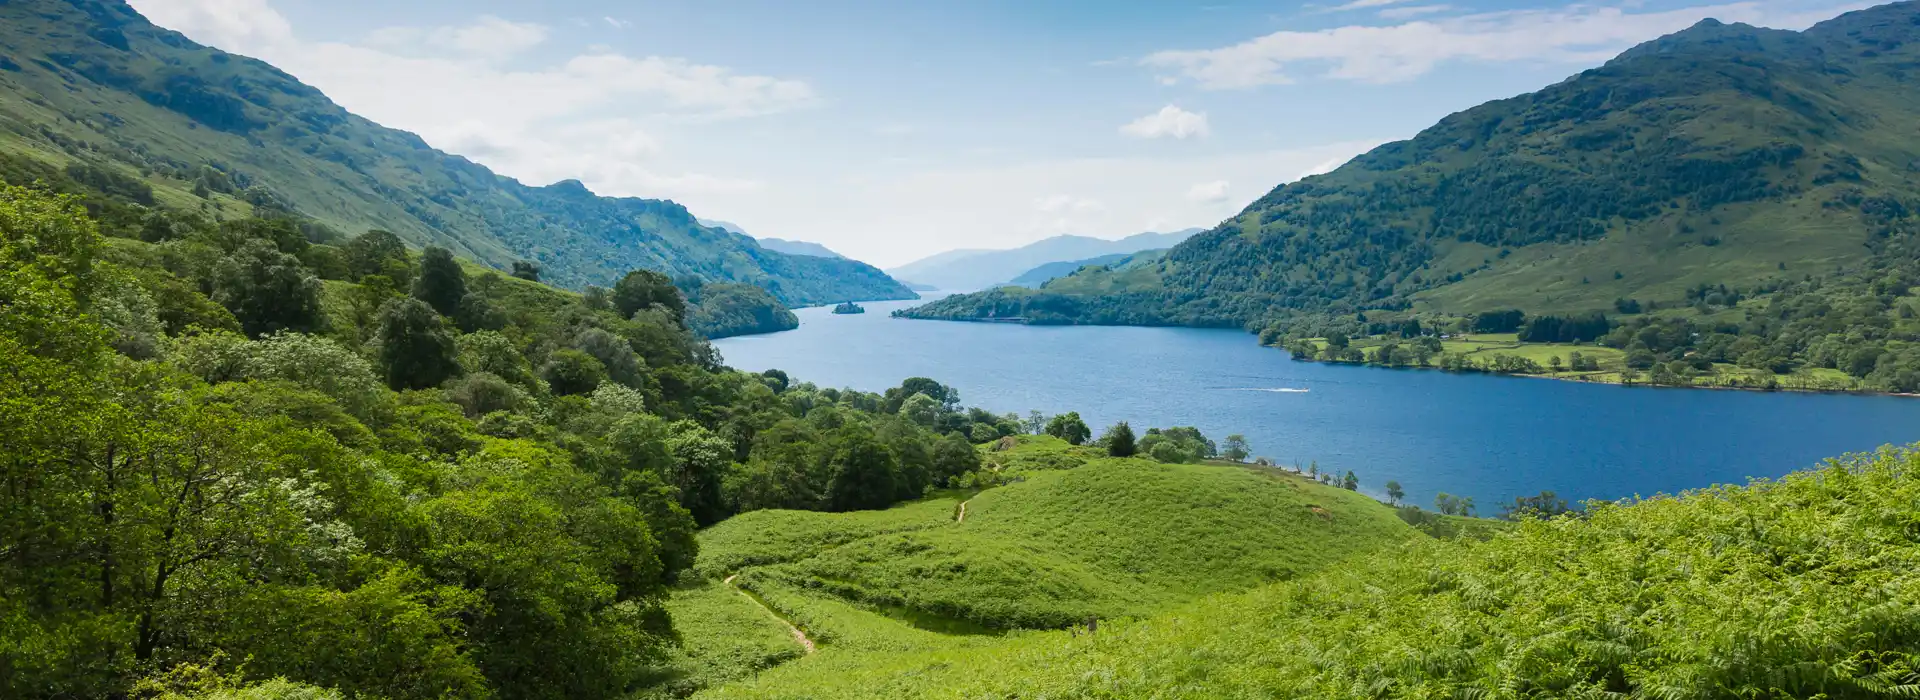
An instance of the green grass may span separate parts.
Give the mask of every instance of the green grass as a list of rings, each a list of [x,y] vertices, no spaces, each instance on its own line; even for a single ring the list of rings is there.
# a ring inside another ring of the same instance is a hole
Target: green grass
[[[683,641],[650,684],[653,697],[682,697],[700,688],[750,677],[756,672],[802,656],[803,650],[785,626],[739,591],[718,581],[701,579],[675,590],[665,605]]]
[[[798,561],[864,538],[906,531],[919,530],[951,524],[960,499],[944,496],[901,505],[886,510],[839,513],[781,510],[763,510],[741,514],[710,527],[699,535],[701,550],[694,568],[699,575],[717,579],[736,573],[747,567]]]
[[[952,522],[959,497],[935,498],[885,511],[837,514],[769,510],[745,514],[703,532],[699,572],[712,578],[741,572],[740,582],[757,588],[771,584],[825,593],[922,628],[952,632],[1064,626],[1088,619],[1146,615],[1212,592],[1243,589],[1310,573],[1347,557],[1418,537],[1387,508],[1367,497],[1265,469],[1216,465],[1165,465],[1142,459],[1115,459],[1047,437],[1021,437],[1010,450],[987,449],[984,462],[1015,482],[980,493],[969,502],[965,522]]]
[[[1149,619],[1105,622],[1096,633],[1032,632],[965,643],[811,657],[702,694],[700,698],[1371,698],[1522,697],[1869,698],[1908,696],[1920,678],[1920,543],[1910,527],[1920,516],[1920,456],[1899,452],[1863,457],[1780,480],[1598,508],[1588,517],[1522,523],[1488,539],[1428,540],[1294,581],[1208,598]]]
[[[1245,590],[1313,574],[1350,558],[1427,539],[1377,500],[1275,470],[1235,464],[1162,465],[1143,459],[1113,459],[1096,448],[1071,446],[1052,437],[1023,436],[982,447],[983,463],[1013,483],[976,493],[944,493],[886,510],[843,513],[760,511],[739,515],[702,531],[696,573],[709,583],[678,593],[670,606],[678,620],[694,608],[713,621],[723,609],[741,617],[757,611],[716,583],[727,576],[818,644],[819,653],[782,662],[778,668],[803,667],[829,675],[855,672],[887,657],[979,652],[1040,634],[1029,629],[1078,625],[1095,616],[1104,625],[1173,611],[1208,595]],[[690,650],[673,664],[682,689],[737,679],[742,688],[756,685],[760,663],[782,648],[759,626],[748,641],[731,640],[725,624],[680,624]],[[717,670],[700,660],[742,659],[737,667]],[[968,503],[965,522],[954,520],[961,501]]]

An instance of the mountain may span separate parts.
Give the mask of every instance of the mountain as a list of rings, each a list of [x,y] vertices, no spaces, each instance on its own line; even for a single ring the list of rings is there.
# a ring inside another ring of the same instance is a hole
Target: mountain
[[[896,277],[934,286],[941,289],[962,290],[979,289],[1006,282],[1046,263],[1081,260],[1107,255],[1132,253],[1149,249],[1170,247],[1201,231],[1200,228],[1166,233],[1141,233],[1117,240],[1068,235],[1056,236],[1011,250],[959,250],[947,252],[889,270]]]
[[[386,228],[414,246],[440,245],[499,269],[519,260],[537,261],[547,279],[564,286],[609,285],[629,269],[650,268],[675,276],[760,285],[790,305],[852,299],[905,299],[915,295],[873,267],[851,261],[783,254],[762,248],[745,235],[700,225],[684,206],[665,200],[597,196],[576,180],[530,187],[463,158],[436,150],[411,133],[389,129],[345,111],[315,89],[263,62],[197,44],[178,33],[153,25],[121,0],[12,0],[0,4],[0,173],[68,172],[79,180],[129,187],[153,206],[237,218],[259,208],[288,210],[344,233]]]
[[[1034,268],[1006,282],[1006,286],[1014,286],[1036,288],[1053,279],[1071,274],[1086,266],[1102,266],[1123,261],[1134,256],[1128,253],[1116,253],[1080,260],[1048,263]]]
[[[756,242],[763,248],[790,255],[802,255],[829,258],[846,258],[818,243],[795,241],[776,238],[755,238]],[[696,220],[703,226],[721,229],[732,233],[751,236],[739,225],[724,221],[700,218]]]
[[[764,248],[789,255],[844,259],[844,256],[820,244],[806,241],[797,241],[774,238],[761,238],[756,240]]]
[[[1020,317],[1048,322],[1242,326],[1307,314],[1346,315],[1369,310],[1466,314],[1513,307],[1533,313],[1611,312],[1616,299],[1636,299],[1664,306],[1693,306],[1707,287],[1752,296],[1796,282],[1911,260],[1913,212],[1920,209],[1920,141],[1908,126],[1920,120],[1912,66],[1920,59],[1920,8],[1903,2],[1859,11],[1795,32],[1708,21],[1629,50],[1609,62],[1544,89],[1453,114],[1409,140],[1386,144],[1329,173],[1279,186],[1221,225],[1172,248],[1156,266],[1057,279],[1038,292],[1004,290],[944,300],[914,313],[939,318]]]

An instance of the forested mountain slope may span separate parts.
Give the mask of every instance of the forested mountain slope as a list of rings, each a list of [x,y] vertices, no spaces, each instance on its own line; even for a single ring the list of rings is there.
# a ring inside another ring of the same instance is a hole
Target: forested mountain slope
[[[574,180],[532,188],[458,156],[435,150],[413,134],[386,128],[347,112],[318,91],[265,63],[196,44],[178,33],[152,25],[121,0],[12,0],[0,4],[0,168],[13,181],[40,169],[69,170],[90,179],[142,189],[162,206],[246,215],[256,206],[289,209],[347,234],[380,227],[416,246],[439,245],[503,270],[516,259],[537,261],[551,281],[567,286],[606,285],[633,268],[763,286],[789,305],[913,297],[912,293],[873,267],[847,260],[787,255],[762,248],[746,236],[700,225],[684,207],[668,200],[598,197]]]
[[[1514,306],[1530,312],[1574,312],[1607,309],[1616,297],[1678,302],[1702,284],[1751,287],[1860,268],[1877,261],[1906,259],[1914,209],[1920,205],[1920,141],[1909,126],[1920,119],[1920,97],[1910,72],[1920,53],[1920,7],[1901,2],[1843,15],[1799,33],[1709,21],[1629,50],[1608,63],[1536,92],[1485,104],[1447,117],[1409,140],[1386,144],[1329,173],[1277,187],[1235,217],[1171,249],[1160,264],[1110,274],[1096,270],[1053,281],[1037,293],[1001,291],[946,300],[917,313],[940,318],[1023,317],[1043,322],[1247,325],[1302,312],[1349,313],[1370,309],[1410,309],[1462,314]]]

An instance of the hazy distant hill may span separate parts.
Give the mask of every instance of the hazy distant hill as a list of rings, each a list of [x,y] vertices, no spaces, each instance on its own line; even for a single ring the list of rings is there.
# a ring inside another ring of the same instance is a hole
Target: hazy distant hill
[[[871,266],[848,260],[775,253],[736,233],[701,226],[684,207],[669,200],[599,197],[574,180],[533,188],[463,158],[435,150],[413,134],[386,128],[344,110],[315,89],[265,63],[196,44],[180,34],[151,24],[121,0],[10,0],[0,3],[0,175],[31,180],[34,172],[77,169],[93,181],[132,183],[156,206],[244,215],[258,205],[287,208],[347,234],[383,227],[414,245],[442,245],[499,269],[517,260],[536,260],[548,280],[570,287],[611,283],[630,269],[651,268],[677,276],[759,285],[789,304],[914,297],[912,293]]]
[[[1116,240],[1069,235],[1055,236],[1012,250],[959,250],[946,252],[888,270],[894,277],[949,290],[967,290],[984,288],[1009,281],[1043,264],[1084,260],[1100,256],[1132,253],[1150,249],[1170,247],[1201,231],[1196,228],[1166,233],[1143,233]]]
[[[816,243],[775,238],[755,238],[762,248],[790,255],[803,255],[830,258],[845,258],[847,257]],[[743,235],[752,236],[739,225],[724,221],[701,218],[697,220],[701,225],[716,228]]]
[[[1131,253],[1116,253],[1080,260],[1048,263],[1034,268],[1006,282],[1006,285],[1036,288],[1053,279],[1071,274],[1085,266],[1094,265],[1107,265],[1132,257]]]
[[[1612,310],[1618,298],[1690,305],[1704,284],[1756,291],[1850,269],[1907,249],[1920,199],[1920,95],[1912,75],[1920,60],[1920,8],[1904,2],[1859,11],[1795,32],[1711,21],[1635,47],[1605,64],[1533,93],[1487,103],[1444,118],[1412,139],[1384,145],[1329,173],[1277,187],[1237,216],[1171,249],[1159,264],[1108,274],[1084,274],[1055,280],[1037,294],[994,292],[946,299],[913,313],[933,318],[1015,316],[1055,323],[1133,323],[1237,326],[1295,314],[1409,309],[1464,314],[1512,307],[1536,314]]]

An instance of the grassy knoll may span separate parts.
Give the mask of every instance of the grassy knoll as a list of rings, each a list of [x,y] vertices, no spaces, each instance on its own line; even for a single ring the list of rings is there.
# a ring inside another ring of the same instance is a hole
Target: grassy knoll
[[[700,533],[701,551],[694,570],[701,575],[718,579],[747,567],[801,560],[860,539],[898,532],[923,529],[950,524],[960,499],[953,496],[942,496],[902,505],[885,510],[838,513],[784,510],[764,510],[745,513],[717,524]]]
[[[1037,634],[1023,629],[1064,627],[1098,617],[1102,623],[1163,613],[1207,595],[1244,590],[1312,574],[1343,560],[1426,538],[1377,500],[1274,470],[1229,464],[1161,464],[1142,459],[1117,459],[1049,437],[1022,436],[982,448],[984,465],[1008,483],[977,493],[940,494],[889,510],[847,513],[757,511],[734,517],[700,533],[701,555],[693,570],[709,583],[680,591],[669,604],[688,647],[673,663],[681,689],[749,677],[769,663],[851,672],[887,655],[965,653]],[[725,576],[817,643],[820,652],[797,659],[799,647],[749,601],[718,583]],[[724,614],[759,617],[748,640],[734,640],[727,625],[701,623]],[[968,503],[965,522],[954,521],[961,501]]]
[[[805,659],[699,696],[705,698],[1315,698],[1446,697],[1909,698],[1920,684],[1920,543],[1911,529],[1920,512],[1920,455],[1902,451],[1857,457],[1779,480],[1595,508],[1588,516],[1527,522],[1488,540],[1432,540],[1249,592],[1218,595],[1149,619],[1103,624],[1097,633],[1032,632],[972,645]]]
[[[1359,494],[1234,467],[1157,464],[1144,459],[1100,459],[1075,469],[1030,473],[1024,481],[984,492],[970,503],[967,522],[953,527],[903,532],[865,539],[786,566],[768,568],[756,573],[870,604],[897,607],[997,628],[1060,627],[1095,618],[1148,614],[1208,593],[1242,589],[1306,574],[1358,553],[1382,548],[1415,536],[1412,530],[1379,503]]]

